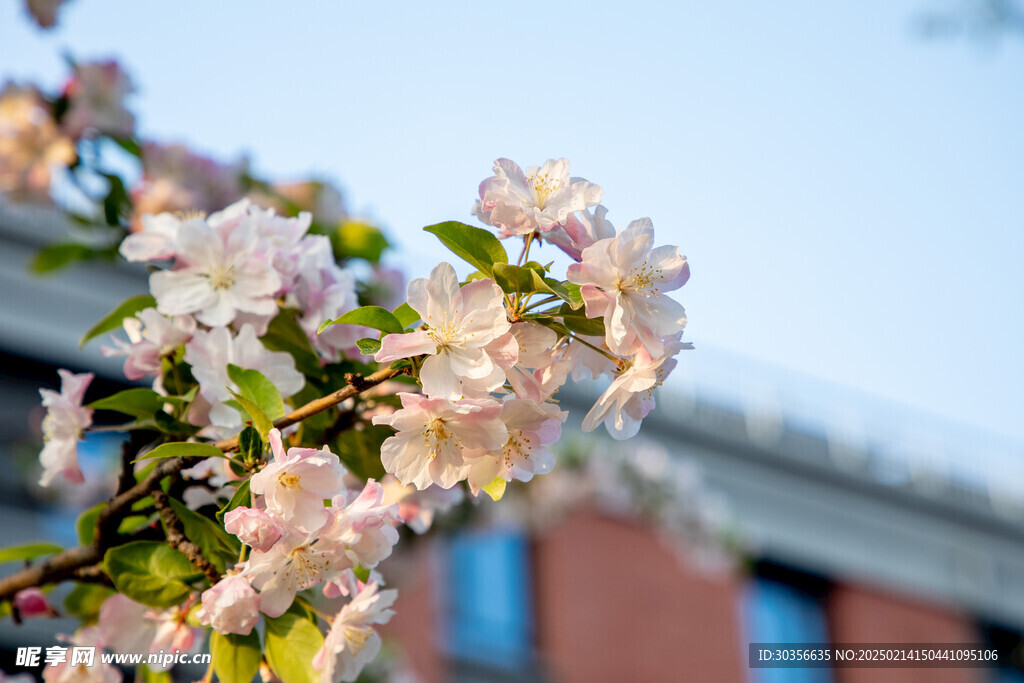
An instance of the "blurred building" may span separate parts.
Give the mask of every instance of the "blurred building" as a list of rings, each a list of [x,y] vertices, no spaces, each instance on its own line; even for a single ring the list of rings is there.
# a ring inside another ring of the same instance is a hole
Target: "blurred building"
[[[762,383],[757,365],[718,357],[719,370],[660,395],[658,408],[644,424],[644,437],[661,443],[674,457],[698,463],[708,486],[727,497],[750,555],[733,571],[714,574],[688,566],[646,526],[584,508],[540,533],[529,533],[511,523],[415,544],[397,616],[388,629],[403,656],[401,667],[424,681],[880,681],[1024,681],[1019,645],[1024,623],[1024,458],[1019,446],[837,390],[804,390],[803,379],[780,383],[776,374]],[[57,385],[56,366],[93,371],[112,384],[121,381],[120,362],[100,356],[96,341],[83,352],[77,347],[81,333],[124,298],[146,290],[145,270],[123,265],[76,265],[48,279],[28,275],[26,265],[37,247],[56,238],[54,217],[0,205],[0,421],[6,470],[32,466],[39,387]],[[987,643],[1003,652],[999,669],[748,669],[747,648],[750,642],[805,643]],[[0,476],[0,546],[39,539],[71,544],[74,509],[60,509],[24,486],[24,476]],[[0,627],[1,668],[13,672],[10,651],[19,645],[51,645],[54,631],[71,631],[72,622],[37,620],[18,628],[6,620]],[[582,416],[593,396],[587,387],[566,392],[562,400]],[[84,447],[101,460],[111,444],[95,440]],[[699,368],[714,352],[685,359],[686,368]]]

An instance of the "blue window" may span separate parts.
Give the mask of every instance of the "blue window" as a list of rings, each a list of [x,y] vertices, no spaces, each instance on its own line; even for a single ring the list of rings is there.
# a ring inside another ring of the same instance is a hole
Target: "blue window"
[[[816,586],[801,586],[799,580],[757,576],[748,587],[744,601],[747,642],[782,643],[829,643],[824,605],[820,589]],[[755,683],[830,683],[833,679],[831,670],[824,668],[786,668],[766,669],[749,669],[751,681]]]
[[[527,538],[520,531],[509,529],[489,529],[458,534],[450,542],[446,559],[447,645],[448,653],[455,659],[478,664],[485,667],[519,671],[529,666],[533,659],[533,623]]]

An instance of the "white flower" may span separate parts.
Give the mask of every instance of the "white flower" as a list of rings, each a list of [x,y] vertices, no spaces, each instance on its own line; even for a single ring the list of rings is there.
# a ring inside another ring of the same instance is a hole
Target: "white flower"
[[[332,518],[330,525],[321,530],[321,534],[329,541],[337,545],[340,553],[345,555],[353,563],[370,569],[391,555],[393,546],[399,541],[399,535],[394,526],[400,521],[397,505],[384,503],[384,490],[381,484],[370,478],[359,493],[353,491],[333,497],[330,511]]]
[[[39,389],[43,406],[47,408],[47,413],[42,423],[44,446],[39,457],[44,469],[40,481],[41,486],[48,486],[59,473],[72,483],[84,483],[84,478],[77,460],[77,445],[85,429],[91,425],[93,410],[82,406],[82,401],[87,388],[94,377],[93,373],[74,374],[61,368],[58,372],[62,380],[61,393],[45,389]]]
[[[176,242],[179,228],[182,222],[180,217],[171,213],[162,213],[153,215],[146,214],[140,217],[140,229],[128,235],[122,242],[119,248],[120,254],[127,260],[133,262],[140,262],[170,259],[176,255]],[[198,217],[193,217],[187,220],[204,220]]]
[[[346,471],[337,457],[325,445],[322,450],[292,447],[285,453],[279,430],[271,429],[268,435],[274,459],[250,479],[252,493],[263,495],[267,511],[281,519],[284,523],[305,532],[315,532],[328,521],[329,515],[323,501],[334,496],[343,488]]]
[[[667,297],[664,293],[680,288],[686,281],[690,273],[685,258],[679,255],[677,246],[652,247],[654,235],[652,222],[646,218],[631,222],[618,236],[597,241],[582,251],[582,262],[570,265],[567,272],[567,280],[580,285],[588,318],[603,317],[606,330],[606,343],[612,352],[621,355],[630,353],[637,340],[656,356],[663,354],[663,339],[680,332],[686,324],[685,311],[679,303]]]
[[[483,222],[500,228],[502,236],[526,235],[538,230],[547,231],[565,223],[571,213],[596,205],[603,193],[600,187],[580,178],[570,178],[568,159],[548,160],[542,167],[528,167],[525,173],[513,162],[507,159],[497,159],[493,168],[495,175],[483,181],[479,188],[480,199],[472,210]]]
[[[568,414],[552,403],[541,403],[528,399],[511,399],[503,402],[501,418],[508,430],[508,439],[499,451],[470,451],[465,454],[469,467],[467,479],[473,493],[478,494],[480,489],[496,479],[528,481],[535,475],[549,472],[555,464],[555,457],[548,447],[560,438],[561,426]]]
[[[381,459],[386,471],[394,475],[404,484],[413,484],[419,489],[425,489],[433,483],[445,489],[451,488],[465,475],[464,448],[493,450],[500,449],[507,441],[508,433],[500,418],[502,405],[491,399],[463,399],[455,402],[440,398],[431,398],[409,393],[399,393],[403,408],[390,415],[373,416],[373,423],[390,425],[397,430],[397,434],[385,440],[381,448]]]
[[[275,295],[282,285],[279,274],[256,248],[259,243],[253,224],[236,207],[249,205],[244,201],[208,219],[192,219],[179,224],[176,239],[176,260],[174,269],[158,271],[150,275],[150,288],[157,301],[157,309],[166,315],[194,315],[198,321],[212,327],[229,325],[240,311],[260,315],[273,315],[277,310]]]
[[[655,407],[653,391],[662,384],[677,363],[675,356],[680,350],[693,348],[688,344],[680,343],[677,336],[665,344],[665,356],[653,357],[643,346],[638,345],[631,359],[625,362],[625,368],[621,370],[606,391],[602,394],[583,420],[582,429],[586,432],[592,431],[603,421],[610,436],[618,440],[630,438],[638,433],[642,419]]]
[[[202,593],[202,607],[199,615],[201,623],[212,626],[218,633],[248,635],[259,620],[260,599],[245,576],[235,575],[224,577],[215,585]]]
[[[542,234],[543,238],[547,241],[561,249],[575,260],[580,261],[582,257],[582,250],[592,245],[597,241],[615,236],[615,229],[612,223],[606,219],[607,208],[602,205],[597,205],[592,212],[586,209],[570,214],[561,229],[557,228]]]
[[[237,387],[229,378],[227,365],[232,364],[247,369],[255,369],[262,373],[281,393],[286,398],[302,389],[306,380],[296,369],[293,357],[288,352],[272,352],[266,349],[256,336],[255,330],[248,324],[242,326],[234,338],[226,327],[219,327],[206,331],[197,331],[186,345],[184,360],[191,365],[193,375],[199,383],[201,396],[207,403],[209,421],[219,432],[234,433],[241,429],[242,421],[239,412],[226,404],[232,398],[227,388],[237,391]],[[193,411],[190,417],[194,424],[200,424],[198,412]]]
[[[558,346],[558,335],[552,330],[530,320],[512,324],[511,331],[518,345],[518,358],[516,364],[506,372],[508,381],[517,396],[543,402],[563,384],[567,376],[567,370],[562,363],[556,363],[561,350]]]
[[[385,337],[374,359],[381,363],[427,353],[419,373],[425,395],[455,400],[464,396],[481,396],[501,386],[507,378],[502,366],[509,367],[515,362],[516,342],[508,333],[510,328],[502,301],[505,295],[491,279],[476,280],[460,288],[455,270],[450,264],[442,262],[434,268],[429,279],[418,278],[410,282],[407,288],[408,303],[421,317],[428,329],[404,334],[392,334]]]
[[[352,600],[341,609],[334,619],[322,647],[313,659],[314,668],[321,671],[321,683],[335,683],[339,681],[355,681],[364,666],[375,658],[380,649],[381,641],[373,625],[388,623],[394,612],[390,608],[397,597],[397,591],[393,589],[380,591],[377,581],[371,581],[362,587]]]
[[[195,320],[188,316],[167,317],[162,315],[152,307],[141,311],[132,318],[126,318],[122,323],[130,343],[125,343],[116,337],[111,338],[116,348],[102,347],[101,352],[105,357],[125,356],[124,373],[127,380],[136,381],[148,375],[159,377],[162,371],[161,359],[174,353],[177,348],[190,340],[196,328]]]
[[[260,592],[260,610],[269,617],[277,617],[284,613],[292,603],[297,592],[311,588],[331,578],[335,568],[336,554],[332,545],[320,538],[318,533],[287,535],[266,552],[253,551],[241,576],[247,577]]]

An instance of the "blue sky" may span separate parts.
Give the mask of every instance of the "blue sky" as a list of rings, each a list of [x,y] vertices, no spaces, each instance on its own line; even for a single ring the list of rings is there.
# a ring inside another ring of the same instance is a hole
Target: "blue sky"
[[[961,41],[928,42],[914,31],[914,20],[932,0],[727,2],[309,3],[107,3],[73,0],[55,32],[40,32],[23,19],[18,2],[0,3],[0,78],[37,79],[56,88],[63,74],[62,49],[82,59],[117,55],[141,87],[134,102],[144,136],[181,141],[228,159],[248,152],[257,170],[280,179],[317,173],[342,183],[352,209],[378,220],[403,247],[398,259],[416,277],[446,255],[419,227],[450,218],[467,220],[477,185],[500,155],[528,166],[556,156],[570,157],[574,173],[603,185],[610,218],[620,226],[639,216],[651,216],[660,241],[680,244],[694,272],[681,297],[691,319],[687,333],[699,348],[684,360],[699,376],[701,363],[730,363],[737,355],[764,362],[779,383],[800,386],[804,374],[1024,440],[1024,362],[1021,357],[1024,238],[1024,40],[987,48]]]

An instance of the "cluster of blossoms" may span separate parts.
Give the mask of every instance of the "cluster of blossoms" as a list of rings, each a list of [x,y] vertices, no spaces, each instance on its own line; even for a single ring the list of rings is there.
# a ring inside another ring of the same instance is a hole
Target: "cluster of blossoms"
[[[256,625],[260,612],[278,618],[292,605],[298,593],[321,585],[325,598],[351,597],[333,618],[327,637],[313,665],[323,672],[324,683],[354,679],[363,666],[377,654],[381,642],[372,625],[386,622],[393,613],[388,609],[398,593],[394,590],[379,591],[380,578],[373,572],[365,583],[357,578],[353,569],[370,569],[389,556],[399,537],[395,527],[400,521],[397,504],[384,504],[384,487],[370,478],[359,491],[345,487],[347,472],[330,449],[292,448],[285,451],[278,429],[268,433],[274,459],[250,479],[254,507],[236,507],[225,516],[225,528],[252,550],[248,560],[235,566],[236,573],[227,576],[203,593],[200,619],[220,633],[248,635]]]
[[[558,439],[565,416],[552,397],[568,378],[611,376],[612,382],[582,422],[586,432],[603,423],[615,439],[632,437],[654,405],[653,393],[676,364],[675,354],[690,346],[679,341],[687,318],[681,305],[665,294],[684,285],[690,271],[677,247],[656,247],[650,219],[635,220],[617,235],[599,203],[601,188],[583,179],[569,177],[567,160],[552,160],[524,172],[513,162],[501,158],[494,166],[495,175],[483,181],[474,213],[505,237],[524,236],[522,263],[528,259],[531,242],[540,237],[558,246],[576,261],[568,268],[567,281],[576,286],[587,319],[600,319],[605,334],[599,336],[571,333],[565,325],[552,324],[564,310],[541,311],[531,317],[530,296],[504,290],[494,278],[480,277],[461,285],[452,265],[441,262],[428,277],[408,283],[407,304],[423,323],[415,331],[384,336],[374,358],[381,363],[417,357],[422,394],[401,393],[402,408],[391,415],[374,416],[374,423],[393,426],[398,432],[384,443],[381,454],[384,467],[402,482],[423,489],[433,484],[446,489],[465,479],[473,492],[512,479],[527,481],[535,474],[549,471],[555,461],[548,447]],[[543,281],[547,269],[534,270]]]
[[[214,212],[144,214],[118,247],[124,259],[149,265],[149,294],[125,301],[97,329],[119,330],[103,354],[122,358],[125,379],[150,384],[83,406],[90,376],[62,372],[62,393],[44,391],[43,485],[60,475],[80,483],[76,446],[96,410],[119,411],[135,419],[116,428],[144,435],[184,461],[170,490],[177,509],[155,493],[147,524],[164,523],[166,540],[207,577],[180,580],[166,603],[119,577],[118,551],[130,566],[139,550],[109,549],[105,569],[125,600],[145,603],[135,619],[168,623],[149,640],[191,646],[191,630],[204,625],[224,637],[257,638],[256,624],[265,620],[268,643],[276,620],[293,618],[300,607],[322,644],[310,662],[325,683],[353,680],[381,646],[375,627],[390,620],[396,590],[384,590],[376,566],[392,554],[402,523],[418,534],[429,529],[435,515],[470,495],[501,499],[508,482],[547,473],[556,465],[552,449],[568,416],[555,397],[565,382],[608,378],[608,385],[582,421],[585,432],[603,424],[616,440],[633,436],[654,406],[653,393],[675,365],[686,320],[682,307],[667,295],[687,281],[688,266],[676,247],[656,246],[650,219],[635,220],[619,233],[606,218],[599,186],[568,175],[568,161],[558,160],[524,171],[508,160],[497,161],[494,176],[482,182],[475,214],[505,238],[523,241],[518,262],[512,266],[498,237],[486,230],[451,221],[426,228],[478,269],[463,282],[447,261],[407,285],[405,303],[378,294],[395,286],[370,255],[370,282],[360,282],[332,236],[317,231],[310,212],[281,216],[299,202],[315,205],[332,220],[344,214],[339,198],[322,185],[283,186],[263,201],[254,195]],[[564,278],[555,277],[529,253],[547,241],[573,258]],[[75,638],[115,648],[102,628],[78,632]],[[177,516],[186,533],[206,529],[183,546],[176,532]],[[154,471],[145,452],[136,465],[139,479]],[[336,395],[314,412],[293,416]],[[152,176],[146,192],[158,192]]]

